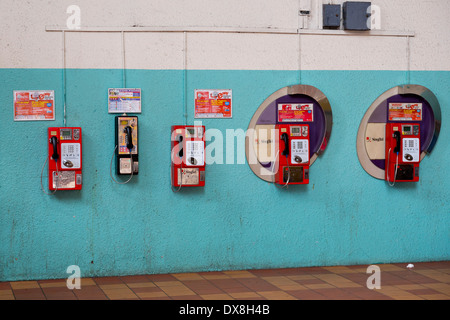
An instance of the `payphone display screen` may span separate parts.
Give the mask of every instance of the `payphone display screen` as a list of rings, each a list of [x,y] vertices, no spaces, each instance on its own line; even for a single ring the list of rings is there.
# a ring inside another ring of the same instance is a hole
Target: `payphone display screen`
[[[72,130],[70,129],[60,129],[60,139],[63,140],[72,140]]]

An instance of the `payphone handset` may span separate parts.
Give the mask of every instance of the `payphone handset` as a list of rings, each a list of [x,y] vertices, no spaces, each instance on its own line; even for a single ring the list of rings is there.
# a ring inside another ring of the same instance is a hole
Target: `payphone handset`
[[[124,116],[115,116],[115,132],[116,154],[116,171],[118,175],[130,175],[130,180],[132,175],[137,175],[139,171],[138,144],[138,116]]]
[[[415,182],[419,181],[419,171],[421,143],[420,138],[420,124],[416,123],[386,123],[386,155],[385,159],[386,163],[385,172],[385,178],[392,187],[397,182]]]
[[[80,127],[50,127],[48,130],[48,156],[47,161],[49,161],[48,169],[49,189],[54,191],[59,190],[82,190],[82,132]]]
[[[309,184],[309,171],[310,159],[309,155],[310,141],[310,134],[309,125],[305,124],[292,125],[286,124],[280,124],[276,126],[276,128],[278,135],[278,144],[279,148],[277,156],[278,162],[278,170],[275,182],[284,186],[295,184]]]
[[[176,192],[182,187],[200,187],[205,186],[205,126],[172,126],[171,131],[171,182],[172,188],[177,187]]]

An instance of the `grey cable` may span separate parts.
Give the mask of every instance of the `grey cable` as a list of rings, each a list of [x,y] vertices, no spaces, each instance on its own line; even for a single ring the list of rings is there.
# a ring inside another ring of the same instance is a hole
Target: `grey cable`
[[[396,181],[397,174],[398,170],[398,160],[399,154],[397,153],[396,163],[396,167],[395,170],[393,183],[391,184],[389,180],[389,166],[390,160],[391,148],[389,149],[388,158],[387,179],[389,186],[393,187],[395,185]]]
[[[58,189],[58,185],[59,173],[57,162],[56,165],[56,170],[57,174],[56,183],[55,182],[56,187],[54,191],[50,193],[46,192],[43,186],[43,182],[42,180],[43,176],[43,172],[46,165],[50,156],[48,157],[46,157],[46,162],[45,160],[43,167],[42,165],[40,180],[41,184],[41,188],[44,193],[48,195],[54,195]]]

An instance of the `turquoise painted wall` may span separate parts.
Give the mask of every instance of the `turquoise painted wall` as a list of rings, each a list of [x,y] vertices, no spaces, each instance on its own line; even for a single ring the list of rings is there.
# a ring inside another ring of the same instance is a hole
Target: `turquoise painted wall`
[[[114,149],[114,115],[107,114],[107,88],[122,86],[122,70],[67,70],[67,125],[83,127],[83,188],[82,192],[60,191],[53,196],[45,195],[40,188],[40,175],[47,153],[47,126],[63,126],[62,70],[58,69],[0,69],[1,134],[0,145],[0,281],[67,277],[66,269],[70,265],[80,265],[82,277],[257,268],[294,267],[448,260],[450,256],[449,225],[449,208],[450,173],[448,169],[450,128],[447,124],[450,101],[450,72],[411,72],[411,82],[428,87],[439,99],[443,114],[442,131],[435,149],[421,164],[421,181],[416,184],[398,184],[392,189],[384,182],[370,177],[360,166],[356,152],[356,135],[361,119],[372,102],[387,89],[405,83],[406,73],[394,71],[305,71],[301,73],[302,83],[316,86],[326,94],[332,106],[334,125],[327,151],[311,167],[310,184],[282,190],[257,178],[246,164],[215,164],[207,166],[206,187],[202,189],[186,189],[176,195],[170,189],[170,126],[183,123],[183,70],[127,70],[127,86],[143,88],[143,111],[140,117],[140,174],[127,185],[119,185],[112,182],[109,175],[110,160]],[[231,88],[233,92],[233,120],[202,120],[207,129],[216,128],[225,133],[226,129],[246,129],[255,110],[273,92],[285,86],[299,83],[299,73],[295,71],[212,71],[190,70],[187,75],[188,84],[189,120],[193,124],[193,91],[198,88]],[[13,122],[13,90],[32,90],[37,89],[56,90],[56,121],[34,122]]]

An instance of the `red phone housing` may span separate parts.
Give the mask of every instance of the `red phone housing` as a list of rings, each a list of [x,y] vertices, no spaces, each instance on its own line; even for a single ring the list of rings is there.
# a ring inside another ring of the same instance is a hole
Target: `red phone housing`
[[[49,163],[48,168],[49,186],[49,190],[82,190],[82,131],[80,127],[48,127],[48,151]],[[57,159],[52,158],[54,154],[57,154]],[[54,146],[53,142],[56,137],[56,142]]]
[[[171,127],[171,182],[173,187],[201,187],[205,186],[205,126],[183,126],[177,125]]]
[[[310,157],[309,153],[310,145],[310,132],[308,124],[278,124],[276,127],[278,135],[278,160],[279,164],[277,173],[276,182],[281,185],[309,184],[309,175]],[[283,134],[287,135],[287,145],[283,138]]]
[[[385,159],[386,163],[385,170],[385,180],[391,183],[394,182],[419,182],[419,170],[421,149],[420,132],[420,124],[416,123],[386,123],[386,152]]]

